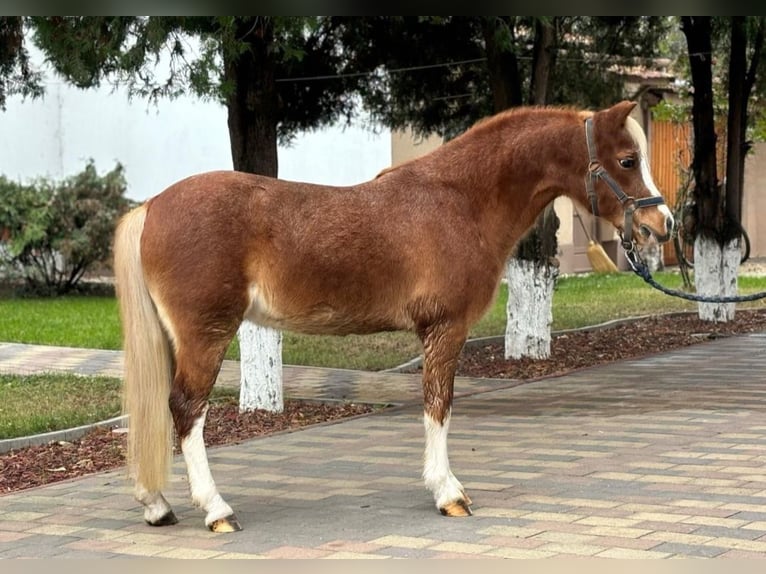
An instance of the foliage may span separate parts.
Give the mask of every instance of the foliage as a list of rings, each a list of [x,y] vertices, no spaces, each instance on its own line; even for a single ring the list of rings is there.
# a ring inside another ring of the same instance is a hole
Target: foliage
[[[261,106],[263,112],[274,103],[278,137],[284,143],[289,143],[296,132],[328,125],[341,118],[350,119],[354,108],[352,89],[362,79],[339,77],[346,57],[338,40],[338,29],[328,17],[240,16],[201,17],[130,16],[124,17],[56,16],[31,18],[36,43],[43,49],[57,72],[82,89],[97,86],[103,82],[127,86],[131,95],[154,100],[188,94],[218,101],[229,106],[238,100],[250,107]],[[264,49],[265,61],[258,61],[252,73],[240,74],[260,49]],[[246,99],[247,94],[259,94]]]
[[[352,56],[348,71],[372,73],[362,92],[363,100],[377,121],[394,128],[411,126],[417,135],[438,134],[449,138],[463,131],[479,119],[493,112],[493,70],[489,65],[490,46],[495,46],[506,63],[503,71],[517,85],[510,87],[515,94],[529,93],[537,17],[463,16],[431,17],[405,17],[380,16],[363,18],[339,17],[344,27],[343,43]],[[637,53],[647,58],[656,53],[658,41],[668,29],[669,21],[663,17],[578,17],[541,18],[555,27],[555,64],[551,81],[549,103],[593,107],[604,107],[625,96],[621,65],[635,62]],[[518,105],[529,99],[517,95],[511,98]]]
[[[713,70],[713,107],[717,117],[724,118],[728,112],[728,75],[730,31],[726,17],[711,18],[711,38],[715,58],[710,59]],[[755,83],[748,104],[747,140],[761,142],[766,141],[766,106],[764,100],[766,93],[766,74],[763,73],[766,62],[765,58],[757,58],[754,77]],[[664,41],[668,45],[663,48],[673,61],[671,68],[675,70],[679,78],[678,86],[678,95],[689,101],[694,88],[690,81],[689,57],[685,39],[680,31],[680,24],[674,21],[674,27]],[[666,100],[662,100],[652,111],[654,119],[661,121],[691,121],[691,104],[672,104]],[[758,33],[758,26],[762,25],[758,17],[747,17],[746,22],[746,30],[748,35],[747,60],[751,62],[755,54],[754,40]],[[672,17],[675,21],[680,17]]]
[[[667,34],[671,23],[666,17],[654,16],[618,16],[582,17],[561,17],[559,48],[562,55],[558,58],[552,103],[565,104],[576,104],[587,107],[600,108],[611,106],[619,100],[634,95],[625,91],[625,73],[635,66],[652,68],[652,58],[660,55],[660,40]]]
[[[31,291],[48,294],[63,294],[73,290],[86,272],[96,264],[108,262],[111,251],[111,241],[118,218],[132,206],[131,202],[124,197],[126,185],[122,166],[118,164],[112,171],[102,176],[97,173],[94,163],[90,161],[82,172],[58,182],[42,179],[26,185],[13,182],[0,176],[0,269],[9,277],[21,276]]]
[[[28,53],[24,44],[24,26],[22,17],[16,16],[2,16],[0,20],[0,110],[5,110],[7,96],[18,93],[24,96],[37,97],[41,96],[43,91],[40,73],[30,68]]]
[[[666,99],[662,99],[651,110],[653,120],[662,122],[685,123],[689,121],[691,117],[691,105],[685,102],[674,102]]]

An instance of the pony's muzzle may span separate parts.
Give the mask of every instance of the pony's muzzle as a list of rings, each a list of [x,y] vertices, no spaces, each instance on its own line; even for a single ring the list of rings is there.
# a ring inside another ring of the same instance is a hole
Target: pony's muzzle
[[[675,224],[674,219],[671,215],[665,215],[660,224],[655,227],[647,223],[643,223],[639,224],[638,229],[639,234],[643,240],[648,240],[652,235],[658,243],[663,243],[668,241],[672,236]]]
[[[664,233],[661,235],[656,235],[657,241],[661,243],[667,242],[672,236],[674,232],[675,226],[675,221],[672,215],[668,214],[665,218]]]
[[[644,241],[648,240],[650,237],[654,236],[655,240],[659,243],[667,242],[670,238],[671,234],[666,227],[664,231],[660,232],[657,231],[645,224],[639,225],[639,233]]]

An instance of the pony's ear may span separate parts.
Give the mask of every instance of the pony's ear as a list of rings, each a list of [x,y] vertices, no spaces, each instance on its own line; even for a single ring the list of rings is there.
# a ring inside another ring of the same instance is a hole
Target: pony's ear
[[[637,102],[627,100],[618,103],[604,111],[605,113],[615,125],[624,125],[627,118],[637,104]]]

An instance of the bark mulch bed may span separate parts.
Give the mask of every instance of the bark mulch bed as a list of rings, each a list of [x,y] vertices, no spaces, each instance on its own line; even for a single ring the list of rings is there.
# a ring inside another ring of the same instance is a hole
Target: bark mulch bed
[[[551,342],[551,356],[543,361],[526,358],[505,361],[503,345],[494,344],[465,349],[458,363],[458,375],[491,378],[530,379],[564,373],[572,370],[620,360],[629,359],[683,347],[726,336],[766,331],[766,309],[752,310],[737,310],[734,321],[719,323],[698,320],[696,313],[667,315],[631,320],[606,328],[562,334],[554,337]]]
[[[122,429],[97,428],[78,440],[70,442],[59,441],[0,454],[0,494],[16,491],[119,467],[125,465],[126,437]],[[237,401],[232,399],[212,403],[208,412],[205,429],[205,441],[208,446],[239,443],[250,438],[372,412],[373,407],[368,405],[345,403],[331,403],[325,404],[286,400],[283,412],[278,414],[261,411],[240,414]]]

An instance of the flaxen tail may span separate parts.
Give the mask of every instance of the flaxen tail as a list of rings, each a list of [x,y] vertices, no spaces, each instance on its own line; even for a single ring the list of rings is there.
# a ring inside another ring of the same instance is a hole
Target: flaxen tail
[[[146,206],[140,206],[124,216],[117,227],[114,245],[114,265],[116,289],[122,322],[124,357],[123,412],[129,414],[128,463],[131,476],[150,492],[161,490],[169,473],[172,450],[172,421],[168,402],[172,372],[172,362],[168,339],[162,327],[143,274],[140,246],[146,213]]]

